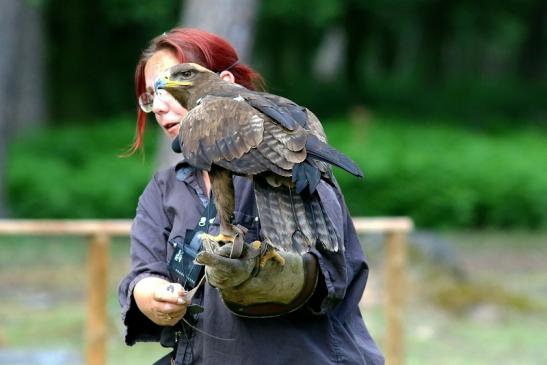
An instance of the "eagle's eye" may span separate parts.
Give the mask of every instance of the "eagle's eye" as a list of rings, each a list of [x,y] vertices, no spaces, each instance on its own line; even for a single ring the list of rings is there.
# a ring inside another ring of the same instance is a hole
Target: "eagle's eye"
[[[191,77],[194,73],[194,71],[192,70],[187,70],[189,71],[185,71],[181,72],[181,76],[184,78],[188,78]]]

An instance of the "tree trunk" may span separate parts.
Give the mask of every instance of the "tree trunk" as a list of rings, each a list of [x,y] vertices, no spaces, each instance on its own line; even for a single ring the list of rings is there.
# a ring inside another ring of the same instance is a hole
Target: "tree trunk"
[[[42,16],[40,7],[21,0],[3,0],[0,15],[0,76],[0,217],[7,217],[6,197],[5,193],[7,145],[10,137],[16,132],[21,132],[28,128],[45,119],[44,111],[45,107],[43,87],[43,66],[44,62]]]
[[[47,119],[46,107],[45,88],[45,61],[45,33],[43,15],[41,6],[29,4],[29,1],[22,1],[23,5],[21,8],[22,14],[18,27],[19,37],[17,53],[18,66],[15,96],[15,111],[16,131],[20,133],[40,125]]]
[[[346,35],[340,27],[336,26],[330,28],[326,31],[314,57],[313,66],[314,78],[324,81],[332,81],[339,77],[340,71],[345,61],[344,57],[346,50]]]
[[[235,48],[239,56],[240,61],[248,63],[250,59],[250,55],[252,47],[252,37],[254,33],[254,22],[256,18],[258,5],[258,0],[186,0],[183,5],[181,15],[181,25],[185,27],[193,27],[202,29],[216,34],[228,40]],[[156,153],[156,165],[161,169],[172,165],[177,162],[180,156],[175,154],[171,151],[171,143],[163,132],[159,138],[159,144]]]
[[[545,47],[547,40],[546,32],[547,14],[547,4],[544,2],[537,2],[534,6],[530,7],[527,18],[528,31],[520,47],[518,58],[520,73],[526,80],[541,80],[545,75],[545,64],[547,60],[546,55]]]
[[[8,215],[5,192],[7,148],[10,136],[15,132],[20,132],[34,126],[45,119],[44,78],[44,38],[43,23],[40,5],[33,5],[26,1],[14,0],[3,0],[0,15],[0,156],[0,218]]]
[[[252,37],[254,33],[254,23],[256,18],[258,5],[258,0],[186,0],[182,9],[181,20],[181,24],[186,27],[196,27],[216,34],[228,40],[235,48],[242,62],[249,63],[252,44]]]
[[[15,86],[17,73],[15,67],[17,61],[18,27],[20,19],[20,14],[21,2],[18,0],[5,0],[2,4],[2,10],[0,14],[0,51],[0,217],[5,217],[7,212],[5,196],[6,156],[7,151],[6,146],[9,139],[8,132],[12,130],[14,118],[14,110],[13,106],[15,101],[12,88],[14,84]]]

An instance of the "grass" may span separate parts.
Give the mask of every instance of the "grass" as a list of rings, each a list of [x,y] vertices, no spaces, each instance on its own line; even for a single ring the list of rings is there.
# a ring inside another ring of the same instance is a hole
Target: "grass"
[[[454,285],[462,280],[454,277],[447,262],[441,263],[430,255],[418,255],[414,251],[419,250],[415,237],[410,239],[410,253],[407,304],[404,317],[406,333],[405,349],[407,364],[446,364],[450,365],[469,364],[485,365],[494,364],[547,364],[544,333],[547,315],[547,274],[544,263],[547,259],[547,233],[485,231],[487,232],[467,231],[463,232],[437,232],[433,235],[437,241],[437,248],[449,244],[451,264],[458,266],[465,275],[463,282],[470,287],[481,289],[481,297],[473,296],[465,298],[453,297],[448,299],[466,302],[464,307],[444,306],[432,299],[449,284]],[[371,333],[382,344],[385,324],[382,310],[382,247],[365,237],[364,243],[371,262],[371,276],[362,304],[364,316]],[[506,300],[507,296],[534,305],[522,307]]]
[[[538,232],[443,232],[434,234],[450,244],[455,259],[475,287],[499,287],[512,294],[540,304],[540,310],[520,309],[494,299],[495,295],[487,293],[478,300],[470,299],[464,311],[454,311],[432,300],[433,296],[451,276],[430,259],[414,254],[409,257],[409,296],[405,316],[407,364],[547,364],[547,353],[544,349],[544,333],[547,303],[547,274],[543,268],[547,257],[547,234]],[[85,240],[76,238],[0,237],[0,348],[66,349],[77,352],[83,359],[84,342],[86,275],[85,265],[86,251]],[[119,319],[119,307],[116,294],[117,283],[128,269],[128,245],[125,239],[116,239],[112,246],[109,277],[108,320],[108,364],[150,364],[168,352],[155,343],[139,344],[129,348],[123,344],[123,328]],[[364,317],[373,336],[382,347],[384,332],[382,273],[382,246],[371,241],[368,235],[364,240],[371,266],[371,275],[362,305]]]
[[[84,358],[84,336],[86,316],[86,295],[87,273],[86,262],[87,248],[85,238],[33,237],[0,237],[0,313],[0,348],[31,349],[61,349],[78,353]],[[129,267],[127,239],[115,239],[111,247],[109,279],[109,293],[107,306],[108,320],[108,364],[151,364],[168,351],[155,344],[142,344],[132,347],[125,346],[123,342],[123,330],[119,317],[120,311],[117,298],[117,284]]]

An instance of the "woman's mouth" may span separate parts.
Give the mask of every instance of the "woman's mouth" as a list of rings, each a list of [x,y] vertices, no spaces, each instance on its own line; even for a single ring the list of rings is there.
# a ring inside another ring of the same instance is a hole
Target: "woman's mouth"
[[[168,123],[163,126],[165,130],[169,131],[171,128],[175,127],[180,123],[176,122],[173,122],[175,123]]]

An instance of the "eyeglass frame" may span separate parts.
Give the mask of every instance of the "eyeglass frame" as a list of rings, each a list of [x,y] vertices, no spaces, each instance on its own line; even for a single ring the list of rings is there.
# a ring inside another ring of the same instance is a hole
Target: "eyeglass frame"
[[[149,91],[145,91],[138,96],[138,101],[140,109],[147,114],[153,112],[153,105],[155,96],[170,95],[164,90],[154,90],[153,92]],[[216,72],[214,73],[219,74],[224,71],[228,71],[234,67],[240,62],[237,59],[233,64],[226,68],[222,71]],[[146,98],[151,101],[145,103]],[[160,91],[164,91],[161,94]]]
[[[153,106],[155,97],[159,97],[171,95],[166,91],[161,89],[160,90],[148,91],[146,91],[140,94],[138,98],[138,101],[140,109],[147,114],[152,112],[153,110]],[[147,98],[150,101],[146,102]]]

